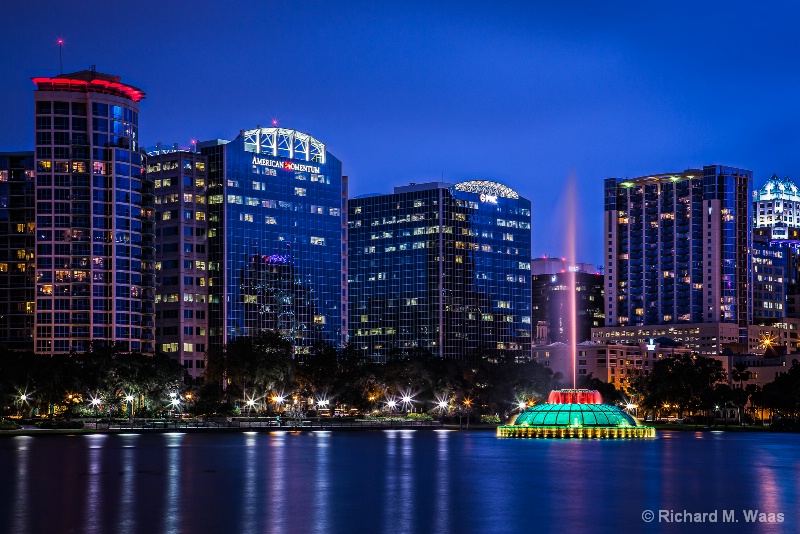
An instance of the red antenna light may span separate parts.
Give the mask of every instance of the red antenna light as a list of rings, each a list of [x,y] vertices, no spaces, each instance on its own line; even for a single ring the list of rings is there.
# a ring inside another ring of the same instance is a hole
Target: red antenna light
[[[63,53],[62,55],[63,49],[63,39],[60,38],[56,41],[59,46],[59,56],[60,74],[63,74]]]
[[[277,127],[278,125],[278,120],[273,118],[271,122],[272,122],[272,125]]]

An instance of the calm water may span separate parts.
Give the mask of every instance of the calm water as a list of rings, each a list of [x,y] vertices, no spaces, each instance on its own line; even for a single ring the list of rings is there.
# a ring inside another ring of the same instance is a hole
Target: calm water
[[[489,432],[417,431],[349,432],[42,436],[0,438],[0,531],[17,533],[76,532],[99,533],[302,532],[422,532],[571,532],[800,532],[800,435],[662,432],[651,441],[559,441],[499,439]],[[643,523],[642,514],[645,509],[719,513],[718,523],[700,525]],[[785,523],[772,525],[745,524],[743,508],[785,514]],[[722,510],[734,509],[739,523],[722,524]]]

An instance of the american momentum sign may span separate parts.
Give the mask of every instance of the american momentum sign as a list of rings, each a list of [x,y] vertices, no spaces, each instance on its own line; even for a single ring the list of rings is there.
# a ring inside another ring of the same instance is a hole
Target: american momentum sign
[[[320,173],[320,167],[287,161],[276,160],[264,158],[253,157],[252,164],[254,165],[278,168],[288,171],[296,171],[303,172]]]

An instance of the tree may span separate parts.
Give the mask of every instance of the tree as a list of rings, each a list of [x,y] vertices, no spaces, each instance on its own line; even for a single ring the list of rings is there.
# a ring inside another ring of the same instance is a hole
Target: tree
[[[703,406],[709,409],[708,403],[713,399],[712,393],[715,385],[725,380],[726,376],[721,362],[715,359],[703,357],[695,354],[682,354],[660,360],[655,363],[651,372],[643,381],[644,394],[643,404],[654,411],[667,404],[676,408],[679,418],[683,417],[684,412]]]
[[[246,388],[257,388],[263,391],[269,391],[290,381],[293,373],[292,356],[293,347],[291,343],[276,332],[268,331],[263,331],[253,336],[239,336],[227,344],[224,350],[224,371],[229,385],[234,387],[234,393],[243,395]],[[240,387],[242,391],[235,391]]]

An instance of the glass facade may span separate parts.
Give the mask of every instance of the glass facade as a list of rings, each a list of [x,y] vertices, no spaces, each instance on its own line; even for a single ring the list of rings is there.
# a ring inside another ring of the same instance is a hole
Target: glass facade
[[[35,310],[35,180],[33,151],[13,153],[0,153],[0,312],[0,343],[13,350],[33,350],[33,341]]]
[[[344,220],[347,191],[346,177],[341,175],[341,162],[328,152],[323,144],[305,133],[281,128],[260,128],[243,132],[235,140],[199,143],[198,148],[208,159],[208,165],[209,341],[211,345],[221,345],[240,335],[251,335],[263,330],[277,330],[294,342],[296,354],[306,353],[315,342],[324,341],[339,345],[344,341],[347,294],[344,250],[346,239]]]
[[[753,192],[752,202],[753,214],[753,251],[752,255],[753,269],[753,318],[756,323],[763,324],[786,317],[798,317],[798,301],[800,297],[798,286],[798,247],[800,247],[800,191],[789,177],[780,178],[774,173],[759,190]]]
[[[536,328],[534,339],[535,344],[569,343],[571,317],[569,292],[575,282],[577,320],[576,329],[576,343],[591,340],[591,329],[605,326],[604,313],[604,305],[603,274],[591,272],[560,272],[551,274],[536,274],[531,276],[532,308],[532,323]]]
[[[752,187],[752,172],[716,165],[674,174],[663,174],[630,179],[609,178],[605,182],[605,204],[604,225],[608,251],[605,263],[606,300],[606,324],[615,326],[711,322],[737,323],[742,329],[749,324],[752,313],[750,307],[751,271],[748,253],[751,240],[749,225],[751,209],[748,201]]]
[[[154,211],[152,182],[146,178],[138,145],[138,102],[146,96],[138,89],[121,83],[119,77],[87,71],[47,78],[35,78],[36,176],[36,309],[35,350],[39,352],[87,351],[92,344],[115,345],[125,351],[154,353]]]
[[[426,349],[438,357],[461,358],[477,349],[503,349],[528,359],[531,333],[530,292],[530,202],[506,187],[493,182],[464,182],[457,185],[434,183],[397,187],[394,194],[363,197],[349,200],[348,211],[349,238],[350,344],[373,360],[382,361],[416,349]]]

